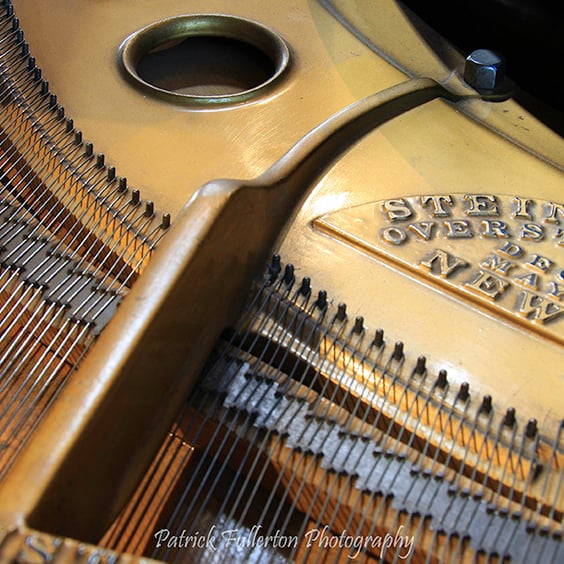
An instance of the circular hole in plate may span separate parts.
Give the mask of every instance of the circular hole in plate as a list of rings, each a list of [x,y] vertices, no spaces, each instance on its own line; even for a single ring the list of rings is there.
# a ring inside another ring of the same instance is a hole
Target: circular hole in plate
[[[121,62],[126,74],[136,85],[161,98],[194,106],[209,107],[243,102],[267,92],[277,83],[289,64],[289,50],[283,39],[272,30],[255,22],[234,16],[214,15],[198,15],[194,16],[180,16],[163,20],[145,27],[128,37],[121,46]]]

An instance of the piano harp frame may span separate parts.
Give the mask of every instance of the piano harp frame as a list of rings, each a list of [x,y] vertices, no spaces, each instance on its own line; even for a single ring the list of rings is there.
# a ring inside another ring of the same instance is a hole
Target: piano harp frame
[[[283,158],[254,182],[212,181],[198,191],[175,222],[143,274],[98,339],[97,354],[88,356],[81,368],[91,375],[88,382],[77,378],[69,382],[37,430],[32,446],[20,457],[0,488],[0,503],[3,519],[45,530],[62,531],[68,536],[94,542],[105,530],[140,479],[223,329],[236,319],[251,282],[265,262],[276,238],[319,174],[358,139],[392,117],[438,97],[457,99],[431,79],[409,81],[348,108],[310,133]],[[136,389],[136,398],[131,397],[130,389]],[[104,490],[106,499],[95,494]],[[80,404],[80,411],[70,408]],[[109,508],[107,498],[114,500]]]
[[[138,484],[221,333],[237,319],[248,290],[274,246],[296,215],[309,190],[356,141],[390,120],[439,98],[470,115],[481,112],[478,97],[452,80],[416,79],[388,88],[341,111],[304,136],[287,154],[254,181],[218,180],[207,183],[188,201],[137,281],[95,343],[95,348],[80,366],[89,379],[71,378],[0,485],[0,543],[5,557],[17,559],[18,540],[34,529],[96,543],[107,529]],[[550,464],[560,465],[557,434]],[[458,399],[444,405],[449,423]],[[59,553],[71,555],[74,541],[67,540]],[[60,550],[52,536],[36,537]],[[456,398],[468,399],[468,388],[462,386]],[[509,410],[503,423],[515,433]],[[529,478],[535,471],[532,457],[530,466],[523,471]],[[403,358],[400,348],[391,354],[392,361]],[[439,374],[438,388],[446,386],[446,375]],[[540,154],[552,156],[549,142]],[[536,436],[536,426],[527,427],[527,435]],[[341,2],[325,3],[338,11]],[[512,443],[508,448],[510,463],[514,454]],[[543,516],[555,511],[543,506]],[[147,207],[146,215],[151,216],[152,207]],[[404,394],[412,393],[405,384]]]

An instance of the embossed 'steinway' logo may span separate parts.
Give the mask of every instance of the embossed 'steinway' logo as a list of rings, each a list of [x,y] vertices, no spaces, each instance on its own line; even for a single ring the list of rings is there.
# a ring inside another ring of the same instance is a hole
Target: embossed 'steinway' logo
[[[388,199],[341,210],[313,220],[315,227],[368,253],[392,263],[432,284],[492,311],[556,341],[564,344],[564,205],[553,201],[485,194],[439,194]]]

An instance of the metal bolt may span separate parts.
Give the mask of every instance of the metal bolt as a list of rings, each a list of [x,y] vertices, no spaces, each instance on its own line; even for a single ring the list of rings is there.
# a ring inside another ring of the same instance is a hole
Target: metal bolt
[[[498,55],[492,51],[487,49],[479,49],[472,52],[466,59],[464,71],[464,77],[465,81],[477,90],[493,91],[501,86],[505,79],[505,61]]]

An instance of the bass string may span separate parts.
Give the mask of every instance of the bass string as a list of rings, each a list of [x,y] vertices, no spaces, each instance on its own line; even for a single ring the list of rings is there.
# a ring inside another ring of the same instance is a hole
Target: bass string
[[[17,334],[11,334],[10,345],[4,353],[2,357],[0,366],[4,366],[0,377],[8,382],[11,380],[7,375],[23,354],[25,359],[30,356],[32,350],[33,342],[39,335],[43,335],[51,328],[57,317],[59,317],[65,312],[62,306],[57,307],[54,303],[48,304],[40,302],[38,307],[32,310],[32,313],[24,323],[18,325]],[[41,341],[36,341],[35,346],[41,346]],[[58,309],[58,315],[52,315],[55,309]],[[21,312],[25,311],[23,306]],[[32,296],[34,301],[36,296]]]
[[[457,430],[454,434],[454,435],[456,439],[457,435],[461,432],[461,426],[459,422]],[[448,457],[449,459],[452,455],[452,452],[450,452]],[[476,427],[475,423],[474,425],[474,429]],[[449,411],[452,413],[452,410]],[[436,465],[436,461],[435,459],[435,463]]]
[[[116,296],[121,296],[130,286],[135,273],[149,260],[152,253],[166,232],[160,224],[149,233],[148,237],[153,238],[155,242],[150,246],[146,247],[138,258],[136,263],[132,263],[128,273],[122,280],[120,272],[113,278],[108,281],[104,279],[98,282],[98,296],[93,300],[86,298],[83,302],[78,304],[73,311],[73,316],[80,316],[84,318],[91,318],[94,323],[103,313]],[[109,300],[107,304],[102,303],[104,299]],[[147,222],[152,221],[148,218]]]
[[[348,367],[353,361],[354,355],[362,341],[362,335],[349,334],[345,340],[339,354],[333,361],[333,366],[330,372],[326,377],[319,394],[310,405],[311,411],[315,413],[311,425],[314,429],[312,436],[306,426],[303,431],[303,435],[307,433],[311,436],[311,440],[315,440],[320,430],[316,425],[315,421],[320,419],[325,420],[329,413],[318,413],[316,406],[320,399],[328,397],[328,388],[330,382],[334,384],[334,375],[337,371],[338,359],[341,354],[345,357],[340,377],[328,398],[325,409],[328,410],[330,405],[337,408],[338,413],[342,410],[347,397],[347,393],[342,394],[341,405],[339,406],[335,403],[338,392],[344,390],[343,381]],[[315,460],[308,456],[304,448],[300,453],[297,463],[287,483],[286,488],[282,496],[282,501],[291,496],[293,499],[290,506],[290,512],[294,512],[297,503],[305,489],[313,478],[313,474],[316,468]],[[267,535],[271,535],[282,507],[281,503],[276,510],[275,517],[267,531]],[[320,448],[324,445],[330,435],[328,432],[321,440]],[[291,492],[294,484],[298,479],[300,483],[295,492]],[[352,353],[345,356],[345,349],[352,348]],[[304,521],[310,519],[312,515],[305,513]],[[303,469],[299,477],[297,469],[303,465]],[[284,531],[288,523],[287,518],[282,526]],[[357,340],[354,344],[350,346],[351,339]],[[289,452],[286,460],[290,461],[291,457]],[[315,497],[319,490],[315,490],[314,495]],[[298,441],[303,442],[303,436]]]
[[[41,373],[38,373],[42,366],[50,367],[55,359],[61,352],[69,340],[76,324],[68,332],[67,321],[61,324],[52,341],[53,349],[49,346],[43,346],[39,344],[43,335],[48,331],[49,325],[44,328],[42,334],[33,335],[36,339],[19,361],[12,374],[22,373],[21,368],[26,367],[25,376],[17,389],[12,391],[10,398],[0,416],[3,423],[0,432],[4,432],[11,424],[26,403],[30,396],[40,384],[41,374],[45,374],[46,367]],[[26,365],[30,358],[33,359],[33,364],[28,370]],[[55,308],[53,303],[46,313]],[[63,311],[59,308],[58,315],[62,315]]]
[[[258,446],[253,462],[254,467],[259,468],[260,461],[264,460],[260,469],[260,479],[255,482],[251,495],[244,501],[241,494],[250,483],[250,474],[247,478],[245,487],[240,488],[240,493],[231,510],[230,518],[234,520],[236,512],[240,513],[239,522],[243,522],[250,510],[250,504],[268,471],[267,459],[264,455],[269,453],[271,447],[276,448],[275,440],[279,439],[273,429],[268,428],[263,439]],[[298,290],[294,295],[291,303],[296,304],[298,299],[304,299],[304,303],[299,306],[289,321],[284,314],[277,320],[282,332],[278,338],[277,348],[272,355],[272,359],[259,359],[267,364],[266,370],[272,370],[275,377],[286,361],[289,348],[285,348],[284,353],[277,363],[272,362],[279,355],[279,351],[288,333],[292,333],[293,326],[297,323],[295,333],[299,334],[303,328],[304,318],[300,319],[299,311],[306,308],[309,299],[309,295],[302,297],[302,293]],[[308,338],[300,344],[304,352],[311,347],[311,342],[314,338],[320,325],[319,321],[326,313],[314,303],[310,307],[310,314],[316,312],[315,324],[313,328],[308,334]],[[281,385],[280,392],[286,389],[300,373],[297,357],[291,364],[288,374],[287,385]],[[272,504],[272,494],[280,488],[280,479],[284,470],[279,471],[277,480],[273,485],[268,498],[264,505],[263,513],[269,509]],[[256,376],[261,376],[265,369],[261,368],[261,364],[256,362],[251,372],[246,375],[251,383]],[[289,404],[278,414],[281,418],[287,416],[291,408]],[[274,416],[274,405],[263,417],[267,419]],[[257,438],[262,431],[257,426],[254,431]],[[252,443],[246,452],[247,456],[252,455]],[[304,384],[303,379],[305,375],[301,373],[301,381],[297,380],[300,384]],[[262,523],[265,515],[258,517],[258,522]],[[247,425],[252,425],[252,420],[247,420]],[[271,522],[275,521],[277,517],[275,514]],[[238,511],[240,504],[243,508]],[[276,333],[276,329],[272,332]]]
[[[367,525],[368,535],[372,535],[379,521],[378,517],[372,518],[367,522],[369,516],[367,511],[362,511],[361,504],[362,496],[358,495],[353,506],[348,513],[348,517],[345,530],[353,530],[353,536],[359,537]],[[401,384],[400,375],[403,362],[403,355],[398,361],[395,368],[391,369],[394,358],[393,352],[388,359],[382,372],[381,379],[383,383],[386,374],[393,373],[392,379],[382,402],[383,405],[394,404],[394,401],[390,402],[390,395],[397,385]],[[383,477],[391,468],[392,457],[388,456],[387,461],[381,456],[377,456],[371,466],[368,475],[373,475],[380,464],[384,459],[384,469],[380,471]],[[392,414],[387,428],[378,439],[377,444],[381,444],[381,451],[385,450],[390,439],[394,423],[394,418]],[[378,513],[386,506],[384,499],[377,504],[378,493],[373,491],[369,497],[370,506],[378,506]],[[330,522],[332,526],[338,514],[340,503],[334,509]],[[382,408],[378,412],[376,420],[373,424],[374,428],[378,428],[378,421],[384,412]],[[364,456],[370,456],[369,447],[369,441],[367,441],[362,454]],[[335,554],[336,562],[340,558],[344,547],[341,547]],[[403,388],[407,389],[408,380],[405,380]],[[399,403],[395,404],[396,414],[399,407]],[[352,528],[356,519],[356,529]]]
[[[199,439],[210,419],[210,412],[215,412],[221,407],[222,401],[218,394],[213,394],[213,385],[207,385],[202,391],[202,384],[199,385],[198,393],[193,396],[192,404],[197,409],[198,405],[207,405],[201,426],[197,424],[195,417],[188,421],[184,421],[181,425],[189,429],[194,425],[194,438],[193,443],[197,444]],[[252,320],[246,325],[241,343],[253,348],[258,345],[258,332],[254,330],[256,321],[259,320],[259,330],[273,320],[273,311],[276,307],[276,303],[270,299],[275,290],[271,285],[266,284],[266,296],[261,301],[258,311],[254,313]],[[192,479],[187,483],[177,504],[168,521],[169,526],[179,521],[186,522],[186,510],[181,518],[180,513],[187,499],[194,484],[203,481],[201,476],[207,466],[205,462],[210,456],[212,448],[217,440],[217,431],[207,443],[199,463],[191,472]],[[225,360],[237,336],[237,332],[234,332],[229,342],[229,346],[225,347],[223,352],[215,362],[208,374],[213,374],[217,369],[221,370],[223,366],[227,364]],[[290,286],[284,284],[283,292],[290,292]],[[265,310],[269,313],[261,317],[261,313]],[[238,327],[245,326],[245,322],[240,322]],[[285,311],[280,311],[278,315],[284,315]],[[207,399],[211,398],[211,407]],[[191,519],[193,525],[197,519]],[[248,310],[249,314],[254,310]],[[193,500],[198,498],[194,495]],[[258,297],[263,294],[259,292]],[[194,404],[195,400],[199,403]],[[215,459],[217,464],[217,456]]]
[[[251,498],[254,496],[251,496],[253,495],[249,496]]]
[[[171,437],[179,437],[182,441],[182,435],[178,435],[174,428],[181,429],[191,429],[193,434],[190,443],[197,444],[211,417],[210,413],[218,408],[220,401],[218,396],[199,386],[191,401],[179,416],[171,433]],[[253,324],[258,318],[263,309],[267,307],[268,297],[264,297],[260,291],[254,295],[248,310],[254,312],[252,321],[244,329],[242,339],[246,342],[252,337],[251,332]],[[204,411],[202,424],[198,425],[195,411],[190,407],[199,398],[198,404],[205,405],[211,398],[212,404],[211,408]],[[182,506],[185,501],[188,490],[187,488],[169,517],[168,526],[175,521]],[[157,500],[159,509],[163,505],[171,492],[171,484],[176,481],[172,478],[161,500]],[[176,469],[178,474],[185,468],[190,453],[186,453]],[[213,363],[209,372],[212,373],[222,364],[222,356]],[[233,344],[236,334],[235,332],[231,337],[226,348]],[[202,468],[198,467],[191,472],[194,477]],[[263,287],[269,287],[269,280],[262,280]],[[263,296],[261,303],[257,306],[256,301]],[[142,511],[138,518],[141,522],[143,515]],[[153,498],[146,503],[154,503]],[[180,445],[180,440],[176,445]]]
[[[327,492],[325,501],[314,524],[314,528],[318,530],[322,524],[322,517],[331,531],[335,527],[337,516],[341,513],[341,509],[344,503],[345,492],[350,491],[354,486],[354,478],[352,474],[348,472],[343,483],[338,472],[333,472],[332,476],[326,469],[327,479],[331,480],[330,486]],[[360,420],[359,427],[364,430],[367,426],[369,412],[377,406],[373,403],[375,396],[370,396],[370,402],[366,407],[364,414]],[[341,446],[340,444],[333,457],[333,461],[338,456],[348,458],[353,455],[353,445],[352,442],[344,452],[340,454]],[[352,417],[358,417],[357,413],[362,403],[362,399],[360,394],[357,399],[357,404],[354,410],[351,414],[350,424],[347,428],[347,432],[352,433]],[[394,451],[394,455],[398,455],[398,449],[400,448],[400,441],[406,428],[407,427],[403,426],[395,442]],[[419,386],[410,406],[410,411],[415,406],[424,379],[420,379]],[[346,531],[352,526],[354,514],[352,510],[345,526]],[[329,500],[336,496],[337,502],[330,511],[328,510]],[[358,457],[369,456],[368,447],[368,442]],[[306,561],[309,557],[311,547],[309,547],[302,560]],[[340,486],[342,494],[334,493]],[[379,504],[385,503],[379,496]],[[370,440],[370,434],[369,429],[366,437]],[[415,435],[413,433],[409,440],[408,445]],[[385,438],[386,432],[381,442],[387,442]],[[383,352],[383,345],[380,345],[380,352]],[[377,368],[373,365],[372,372]],[[310,505],[312,508],[314,499]],[[362,525],[359,525],[359,529],[362,529]],[[366,509],[362,513],[366,513]],[[403,388],[406,390],[407,386]]]
[[[337,414],[333,414],[333,428],[336,428],[337,417],[344,414],[348,423],[341,426],[345,433],[354,433],[353,425],[361,437],[368,431],[366,427],[370,410],[374,396],[372,395],[369,400],[369,406],[364,410],[364,414],[359,413],[364,405],[360,393],[353,400],[353,407],[345,412],[344,407],[349,394],[343,392]],[[326,495],[314,524],[315,528],[319,529],[323,521],[330,529],[334,523],[328,510],[330,501],[336,497],[337,501],[333,507],[336,514],[345,497],[340,495],[335,491],[339,486],[343,492],[343,484],[346,491],[346,484],[344,485],[338,472],[330,472],[327,467],[318,483],[330,482],[327,487]],[[306,526],[314,515],[317,502],[321,498],[322,490],[321,486],[314,490],[301,526],[299,537],[303,536]],[[331,459],[331,465],[339,458],[348,458],[353,448],[352,444],[348,445],[349,454],[342,455],[347,449],[344,439],[338,443],[334,449]],[[359,361],[361,366],[369,362],[370,351],[375,347],[375,343],[372,339]],[[383,347],[379,346],[378,359]],[[312,469],[317,465],[314,463],[309,465]],[[308,559],[308,551],[304,557]],[[327,411],[331,404],[327,404]],[[375,362],[372,368],[375,369]]]
[[[10,437],[11,440],[28,417],[31,409],[37,404],[45,391],[48,384],[53,381],[63,363],[61,362],[53,373],[46,376],[48,369],[53,365],[53,359],[60,355],[63,348],[67,346],[72,336],[71,331],[66,335],[56,350],[51,351],[53,345],[57,343],[67,328],[73,329],[76,325],[63,324],[49,342],[45,344],[46,348],[42,355],[38,358],[34,366],[28,370],[27,363],[30,358],[36,354],[45,341],[45,337],[52,324],[57,318],[50,315],[55,304],[51,303],[39,321],[36,318],[41,310],[40,306],[34,310],[27,322],[23,324],[18,334],[11,342],[12,350],[8,351],[10,363],[3,370],[1,379],[5,382],[20,381],[19,388],[11,393],[11,400],[5,405],[0,417],[3,422],[1,432],[4,436],[8,427],[13,427]],[[64,353],[63,357],[66,361],[72,353],[74,354],[79,343],[89,329],[85,328],[80,335]],[[36,296],[32,295],[27,303],[20,300],[17,305],[23,307],[22,311],[35,300]],[[40,366],[45,363],[46,354],[51,354],[51,361],[47,362],[45,368],[39,373]],[[29,401],[31,394],[37,392],[34,401]],[[13,423],[21,413],[20,424]],[[60,316],[64,313],[65,307],[60,307],[59,312]],[[28,292],[31,294],[32,287],[28,285]],[[86,306],[86,301],[78,308]],[[15,322],[20,321],[16,315]],[[23,380],[19,377],[25,373]],[[18,350],[13,349],[19,344]],[[50,324],[44,323],[48,319]]]
[[[225,427],[229,429],[231,421],[236,421],[236,413],[225,411],[216,428],[217,430],[212,439],[209,446],[203,454],[202,461],[206,460],[206,458],[210,456],[211,446],[214,446],[213,459],[214,462],[208,466],[208,469],[214,468],[219,462],[219,470],[216,476],[220,477],[223,470],[227,468],[227,463],[230,457],[230,454],[221,461],[221,454],[226,445],[227,439],[230,438],[227,433],[222,433],[221,428]],[[189,514],[195,518],[191,519],[193,523],[198,521],[198,512],[195,516],[193,512],[194,500],[192,503],[184,510],[184,516],[180,518],[180,522],[185,523]],[[212,489],[208,489],[208,494],[200,507],[203,508],[207,505],[209,498],[209,494],[214,492]],[[200,485],[199,490],[193,500],[198,499],[202,489]],[[259,356],[263,357],[267,352],[264,347]],[[200,483],[206,485],[205,474]],[[186,493],[193,484],[188,484],[185,491]],[[267,315],[262,323],[268,323],[267,317],[271,317]],[[236,442],[230,446],[236,446]],[[278,314],[284,315],[283,311]],[[179,508],[183,506],[180,503]],[[240,393],[244,393],[242,389]],[[232,447],[231,452],[234,452]]]
[[[72,168],[74,173],[76,173],[78,169],[78,167],[75,162],[74,165],[68,164],[66,166],[65,171],[68,171],[67,172]],[[48,203],[49,201],[49,196],[46,201],[45,200],[43,206],[45,207]],[[69,135],[69,131],[65,131],[65,135]],[[52,162],[52,159],[47,159],[47,162]],[[75,198],[78,202],[81,198]],[[93,167],[91,164],[90,171]],[[66,206],[67,210],[70,206]],[[48,224],[45,228],[49,228]],[[67,212],[67,217],[69,214],[69,212]],[[63,193],[68,193],[68,191],[67,191]],[[51,193],[50,197],[53,197]],[[68,159],[68,154],[67,156],[67,161]],[[123,229],[123,225],[122,223],[122,227]],[[88,159],[85,160],[88,161]],[[57,125],[59,124],[54,124]]]
[[[339,515],[343,501],[343,495],[339,495],[338,500],[332,511],[332,513],[325,518],[329,529],[333,529],[338,515]],[[393,457],[398,457],[401,446],[401,440],[407,428],[405,424],[400,429],[397,438],[395,438],[392,450],[388,452],[388,456]],[[378,442],[383,444],[382,450],[386,447],[391,437],[394,416],[392,416],[387,429],[381,436]],[[423,382],[423,378],[421,378],[408,410],[410,412],[418,404]],[[368,517],[368,513],[366,509],[361,512],[359,507],[356,512],[353,510],[349,512],[349,516],[344,530],[349,530],[353,525],[353,519],[356,513],[362,513],[362,515]],[[354,487],[354,478],[351,473],[347,473],[346,480],[342,491],[347,491],[347,489]],[[376,407],[371,401],[362,419],[362,427],[366,427],[368,412]],[[376,504],[377,497],[379,500],[378,507],[383,509],[385,501],[381,496],[374,496],[369,507]],[[359,457],[366,457],[371,455],[368,449],[368,443],[367,441]],[[400,401],[407,394],[408,384],[411,378],[405,380]],[[416,428],[407,442],[406,451],[409,452],[409,448],[416,434]],[[361,519],[357,526],[358,535],[363,530],[364,524],[364,520],[361,516]],[[377,519],[371,519],[372,523],[369,530],[368,535],[373,534]],[[321,516],[324,512],[323,510],[320,515],[315,524],[315,528],[319,529],[322,523]],[[336,473],[333,478],[333,488],[337,486],[338,482],[338,476]],[[395,405],[397,414],[399,408],[399,401]],[[339,551],[335,556],[336,561],[341,555]],[[306,562],[309,555],[307,551],[304,558]],[[353,446],[351,445],[349,451],[349,456],[351,455]],[[350,426],[346,431],[353,432]],[[356,400],[360,403],[361,397]],[[384,370],[381,377],[385,374]],[[371,370],[375,371],[375,367]],[[370,441],[370,434],[368,438]]]
[[[88,326],[75,324],[74,331],[67,331],[65,336],[59,347],[52,355],[42,372],[36,377],[34,386],[41,384],[41,389],[28,404],[13,434],[18,433],[16,445],[12,452],[11,457],[6,460],[0,472],[0,478],[8,471],[11,465],[26,443],[33,434],[45,413],[59,395],[61,389],[76,366],[69,362],[70,354],[77,351],[77,347],[81,348],[89,330]],[[45,403],[43,409],[37,411],[36,407],[40,399]],[[86,350],[82,350],[78,353],[83,356]],[[32,411],[36,413],[36,417],[31,417]],[[24,433],[20,428],[25,424]],[[73,332],[76,333],[73,338]]]

